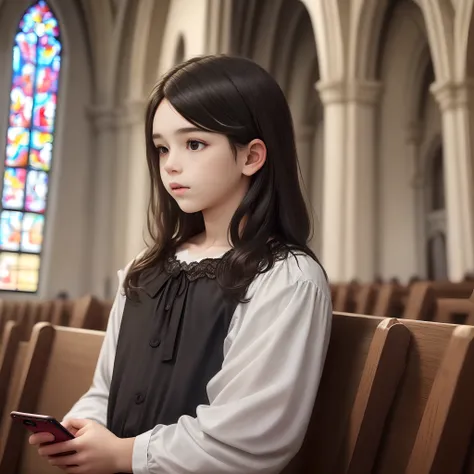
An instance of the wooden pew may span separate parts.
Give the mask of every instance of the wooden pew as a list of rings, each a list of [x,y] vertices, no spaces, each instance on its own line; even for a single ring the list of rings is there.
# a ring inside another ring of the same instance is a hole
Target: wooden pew
[[[474,424],[474,385],[473,381],[474,367],[474,327],[456,325],[432,386],[406,470],[406,474],[418,474],[422,473],[439,474],[448,473],[461,474],[466,459],[469,455],[470,439]]]
[[[437,322],[442,322],[454,324],[464,324],[474,326],[474,291],[469,298],[441,298],[436,300],[436,310],[434,320]]]
[[[74,301],[70,320],[68,326],[78,328],[85,328],[95,330],[105,330],[107,322],[104,316],[104,307],[101,301],[97,298],[91,295],[87,295]]]
[[[335,311],[344,312],[350,313],[355,311],[355,297],[358,286],[355,282],[344,284],[338,284],[335,289],[334,293],[336,298],[333,301],[333,307]]]
[[[1,341],[0,352],[0,420],[2,420],[3,411],[6,403],[12,375],[14,372],[15,360],[21,340],[21,326],[16,322],[11,320],[6,323]]]
[[[288,474],[312,473],[357,474],[468,474],[462,471],[464,463],[469,463],[469,447],[474,425],[474,385],[471,380],[474,369],[474,327],[452,325],[406,319],[402,320],[335,313],[328,354],[319,390],[303,447],[284,472]],[[19,388],[6,410],[34,411],[51,414],[60,419],[87,389],[90,384],[104,333],[55,327],[41,322],[34,329],[19,382]],[[39,459],[34,449],[28,446],[24,429],[9,422],[4,434],[5,444],[0,463],[0,473],[43,474],[56,472]],[[58,385],[68,389],[58,391]]]
[[[471,281],[458,283],[442,282],[418,282],[412,285],[402,318],[424,320],[432,320],[436,312],[436,300],[440,298],[468,298],[474,290],[474,282]]]
[[[433,407],[438,407],[441,412],[460,408],[457,403],[452,405],[449,397],[440,399],[440,395],[447,394],[452,390],[446,380],[453,380],[463,363],[472,364],[470,349],[468,350],[469,358],[460,360],[455,358],[459,340],[452,335],[459,326],[411,320],[406,319],[402,322],[410,331],[411,337],[406,370],[399,385],[397,395],[384,428],[384,434],[373,470],[378,474],[392,474],[405,473],[409,467],[414,474],[412,461],[413,451],[417,446],[419,436],[428,436],[431,450],[438,452],[446,448],[441,442],[445,440],[424,431],[420,435],[420,426],[433,428]],[[431,474],[435,472],[448,472],[452,474],[461,474],[455,469],[455,462],[452,467],[437,458],[438,463],[435,467],[424,464],[426,469],[419,470],[416,474]],[[460,442],[458,451],[451,451],[456,455],[466,447]],[[471,347],[470,340],[467,347]],[[462,405],[466,410],[470,408]],[[439,386],[444,388],[439,391]]]
[[[313,413],[303,447],[300,452],[288,467],[284,474],[315,473],[358,473],[369,472],[374,461],[382,430],[399,382],[404,370],[409,340],[409,333],[403,325],[394,320],[368,317],[354,317],[350,315],[335,315],[327,358]]]
[[[394,317],[398,318],[403,316],[404,309],[408,292],[408,288],[394,283],[385,283],[380,286],[377,295],[374,305],[372,314],[376,316],[387,317]]]
[[[62,300],[57,300],[53,302],[23,302],[17,305],[16,315],[12,313],[10,317],[16,316],[16,320],[9,320],[2,342],[0,338],[0,451],[4,437],[1,434],[9,420],[9,410],[5,410],[5,406],[11,406],[20,383],[21,372],[24,365],[28,348],[28,343],[34,324],[41,318],[46,321],[53,320],[68,321],[77,328],[104,330],[108,321],[103,310],[108,307],[103,305],[101,301],[91,296],[87,296],[71,302]]]
[[[365,314],[369,315],[374,314],[374,310],[380,286],[374,283],[369,284],[364,284],[360,285],[356,291],[355,298],[355,305],[354,312],[357,314]]]
[[[53,325],[64,326],[68,326],[70,321],[73,307],[73,301],[69,300],[64,300],[58,299],[53,301],[51,317],[50,321]]]
[[[380,363],[374,367],[382,368],[379,383],[392,384],[399,380],[395,395],[384,396],[381,390],[367,397],[369,409],[356,416],[358,403],[354,402],[365,394],[362,374],[370,359],[367,344],[375,344],[377,334],[364,333],[361,326],[383,324],[384,319],[348,314],[335,314],[333,334],[315,407],[303,448],[284,474],[327,472],[336,474],[357,473],[386,474],[461,474],[462,465],[468,454],[470,437],[474,424],[474,385],[471,380],[474,369],[474,328],[420,321],[398,320],[395,328],[400,325],[410,333],[410,343],[406,351],[407,355],[396,360],[404,369],[397,378],[396,373],[400,366],[394,368]],[[393,362],[393,354],[385,356]],[[373,426],[365,431],[361,427]]]
[[[19,382],[19,387],[6,410],[9,412],[13,410],[49,414],[61,419],[71,407],[89,388],[104,336],[103,332],[52,326],[48,323],[39,323],[34,327],[31,339],[27,347],[26,355]],[[47,462],[40,458],[34,448],[28,445],[28,436],[24,427],[12,422],[9,418],[1,437],[5,440],[3,448],[0,448],[0,474],[38,474],[54,473],[58,470],[50,466]]]

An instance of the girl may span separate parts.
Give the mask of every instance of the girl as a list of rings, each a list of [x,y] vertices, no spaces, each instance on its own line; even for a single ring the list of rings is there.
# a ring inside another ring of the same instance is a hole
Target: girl
[[[45,446],[51,435],[32,435],[29,442],[39,446],[39,453],[68,473],[109,474],[115,472],[142,474],[280,473],[301,447],[311,414],[327,349],[332,311],[326,275],[308,245],[310,222],[300,187],[291,115],[282,91],[267,72],[249,60],[224,56],[194,58],[168,72],[152,93],[146,113],[146,145],[151,184],[148,227],[154,243],[119,275],[120,283],[91,388],[66,415],[62,423],[77,436],[74,440]],[[73,451],[59,458],[54,455]]]

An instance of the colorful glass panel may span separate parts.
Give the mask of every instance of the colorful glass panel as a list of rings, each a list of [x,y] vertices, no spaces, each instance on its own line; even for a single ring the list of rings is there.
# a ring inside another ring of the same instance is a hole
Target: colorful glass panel
[[[32,135],[32,139],[30,151],[30,166],[35,169],[49,171],[51,163],[52,153],[53,135],[49,133],[37,131],[33,131]]]
[[[6,158],[5,162],[6,166],[17,167],[23,167],[27,165],[28,161],[28,147],[30,139],[30,135],[29,130],[23,128],[9,127],[7,134],[7,141]]]
[[[38,255],[20,254],[18,259],[17,276],[17,291],[32,292],[36,291],[38,286],[40,263],[40,258]]]
[[[21,250],[27,252],[40,253],[43,239],[44,220],[44,216],[42,215],[30,213],[25,213],[22,221],[21,242]]]
[[[20,250],[22,223],[23,214],[21,212],[13,211],[2,211],[0,219],[0,248],[3,250],[7,250],[16,251]]]
[[[48,93],[39,93],[39,91],[36,95],[33,113],[33,126],[43,131],[49,132],[53,132],[54,121],[56,109],[56,95]]]
[[[9,121],[5,159],[2,196],[2,208],[0,212],[0,290],[35,292],[38,287],[40,260],[43,242],[49,179],[49,173],[51,169],[62,46],[59,35],[59,23],[45,0],[39,0],[26,11],[19,24],[12,51],[12,82],[10,94]]]
[[[4,175],[3,194],[2,204],[4,208],[11,209],[23,209],[25,186],[26,170],[21,168],[6,168]]]
[[[40,259],[39,255],[22,254],[7,252],[0,252],[0,290],[4,290],[30,292],[36,292],[38,285],[40,263]]]
[[[0,289],[4,290],[17,291],[17,274],[18,262],[19,254],[2,252],[0,254]]]
[[[46,172],[33,170],[28,172],[26,187],[26,198],[25,209],[33,212],[44,213],[46,206],[46,200],[48,188],[48,176]]]

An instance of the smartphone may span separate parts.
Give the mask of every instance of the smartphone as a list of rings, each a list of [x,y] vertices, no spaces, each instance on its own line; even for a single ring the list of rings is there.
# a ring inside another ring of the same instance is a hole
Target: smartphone
[[[26,413],[12,411],[10,415],[12,419],[24,425],[27,429],[33,433],[46,432],[53,434],[55,438],[54,443],[67,441],[76,438],[72,434],[53,417],[45,415]]]

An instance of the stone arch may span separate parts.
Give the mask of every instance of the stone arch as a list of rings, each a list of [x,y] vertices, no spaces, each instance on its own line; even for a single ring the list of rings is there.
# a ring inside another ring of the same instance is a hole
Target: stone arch
[[[426,27],[436,80],[442,82],[452,79],[453,49],[454,8],[451,0],[442,0],[434,2],[430,0],[417,0],[417,3],[422,11]]]
[[[313,27],[317,52],[320,75],[322,81],[340,80],[344,76],[345,68],[345,51],[342,31],[341,16],[341,7],[338,2],[334,1],[327,2],[323,1],[304,0],[300,0],[305,6],[309,14]]]
[[[170,0],[166,0],[158,2],[137,2],[133,0],[124,0],[120,17],[116,20],[118,25],[116,46],[113,52],[114,62],[111,71],[119,81],[115,93],[115,103],[128,102],[136,100],[141,101],[146,97],[157,78],[157,72],[159,68],[160,54],[163,45],[163,41],[170,4]]]
[[[256,24],[260,30],[255,39],[258,38],[254,43],[252,54],[252,58],[268,70],[273,71],[276,50],[275,46],[282,32],[282,18],[286,17],[286,19],[290,18],[297,2],[294,0],[274,0],[272,1],[266,1],[262,2],[262,10],[260,14],[256,19]],[[265,41],[261,40],[265,37]]]
[[[389,0],[380,0],[373,2],[366,0],[355,5],[351,17],[350,33],[348,45],[349,49],[348,58],[348,75],[352,77],[372,79],[376,77],[376,67],[378,62],[378,57],[384,29],[384,25],[394,7],[394,3]]]
[[[292,16],[287,18],[283,13],[289,9],[294,11],[296,3],[301,3],[305,8],[301,12],[307,11],[313,27],[320,73],[322,80],[329,80],[342,77],[344,69],[344,54],[339,7],[335,2],[314,2],[310,0],[278,0],[278,3],[258,0],[234,0],[232,6],[231,38],[230,52],[236,54],[254,58],[259,60],[262,54],[267,61],[270,57],[264,52],[275,51],[271,46],[282,33],[277,25],[282,25],[287,32],[293,30],[296,18]],[[266,36],[260,45],[262,53],[256,57],[255,52],[256,46],[262,35],[262,30],[270,33],[271,42]],[[274,63],[263,65],[273,69]]]
[[[302,24],[305,20],[305,17],[308,13],[301,3],[298,3],[299,7],[293,13],[290,17],[286,19],[286,23],[285,38],[279,37],[283,41],[278,41],[279,54],[275,55],[276,51],[273,52],[273,72],[283,90],[288,90],[290,77],[291,73],[290,68],[290,59],[292,54],[295,49],[295,43],[297,36],[297,32],[301,30]]]
[[[84,22],[88,30],[88,38],[91,58],[92,58],[95,89],[94,104],[109,104],[111,100],[113,92],[114,76],[110,76],[110,51],[113,44],[114,15],[113,6],[110,2],[91,2],[84,0],[80,0],[84,18]]]
[[[350,32],[348,62],[348,71],[351,77],[372,78],[377,75],[376,66],[380,63],[379,52],[379,44],[384,43],[384,34],[387,30],[387,26],[391,21],[392,14],[399,6],[400,2],[396,0],[379,0],[375,2],[368,0],[362,0],[354,9],[352,13]],[[422,19],[426,29],[431,54],[437,79],[446,80],[451,76],[451,62],[452,40],[454,11],[449,0],[443,0],[439,2],[433,2],[429,0],[409,0],[422,11]],[[473,0],[463,0],[469,2]]]
[[[125,0],[118,5],[115,14],[114,26],[110,50],[110,58],[108,64],[106,81],[109,89],[108,96],[107,107],[114,108],[125,100],[128,94],[128,84],[131,64],[132,50],[132,43],[138,7],[138,3],[131,0]]]
[[[467,77],[474,77],[474,0],[460,0],[457,5],[457,9],[455,19],[454,36],[455,46],[458,53],[456,57],[455,68],[455,78],[460,81]]]

